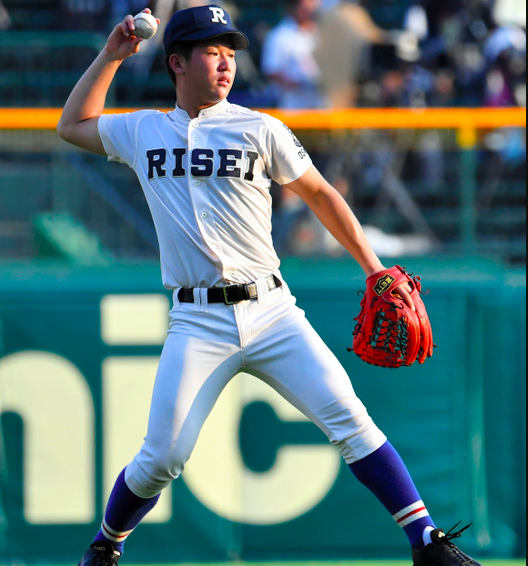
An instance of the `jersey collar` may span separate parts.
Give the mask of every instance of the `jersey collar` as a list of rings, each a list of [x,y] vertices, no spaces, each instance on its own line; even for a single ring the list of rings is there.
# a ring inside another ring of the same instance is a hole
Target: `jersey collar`
[[[229,102],[225,99],[217,104],[209,108],[202,110],[199,114],[198,118],[207,118],[216,116],[226,111],[229,106]],[[176,117],[185,121],[190,122],[191,120],[189,115],[186,110],[181,109],[177,104],[174,112]]]

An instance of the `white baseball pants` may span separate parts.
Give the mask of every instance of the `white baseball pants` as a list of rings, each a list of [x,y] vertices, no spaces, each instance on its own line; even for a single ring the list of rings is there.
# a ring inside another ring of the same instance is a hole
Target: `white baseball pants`
[[[176,291],[169,333],[161,358],[154,389],[147,434],[143,447],[126,471],[126,483],[138,497],[151,498],[158,494],[181,474],[192,453],[201,429],[222,391],[234,376],[241,372],[252,374],[269,385],[317,425],[340,450],[347,463],[351,464],[366,457],[381,447],[387,439],[374,423],[354,391],[348,376],[339,362],[308,322],[286,285],[270,292],[264,281],[259,281],[259,300],[243,302],[234,306],[219,304],[207,305],[207,290],[196,290],[194,304],[179,304]]]

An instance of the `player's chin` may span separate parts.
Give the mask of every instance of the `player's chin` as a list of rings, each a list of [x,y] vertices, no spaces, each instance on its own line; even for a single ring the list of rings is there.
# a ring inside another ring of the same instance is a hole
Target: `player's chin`
[[[227,97],[230,92],[232,88],[232,83],[225,81],[218,81],[215,86],[215,89],[214,89],[217,94],[223,98]]]

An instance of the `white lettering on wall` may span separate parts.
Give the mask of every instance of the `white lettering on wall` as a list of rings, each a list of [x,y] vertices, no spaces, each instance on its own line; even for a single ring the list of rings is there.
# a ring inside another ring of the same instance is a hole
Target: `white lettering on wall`
[[[0,413],[13,412],[22,417],[24,434],[24,516],[28,523],[39,525],[48,524],[81,524],[94,522],[95,516],[95,458],[94,411],[92,395],[85,379],[76,366],[66,359],[52,353],[33,351],[25,351],[10,355],[0,360]]]

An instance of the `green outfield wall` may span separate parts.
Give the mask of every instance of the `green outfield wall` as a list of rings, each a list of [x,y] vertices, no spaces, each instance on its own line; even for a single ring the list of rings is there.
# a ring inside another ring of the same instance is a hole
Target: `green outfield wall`
[[[161,286],[158,265],[77,267],[42,264],[0,266],[0,564],[76,564],[99,526],[104,503],[116,476],[138,450],[145,432],[151,389],[166,330],[170,296]],[[428,261],[412,259],[405,264],[423,276],[438,351],[425,365],[393,371],[369,367],[345,350],[350,345],[363,277],[353,262],[288,260],[282,271],[312,323],[343,363],[370,413],[403,455],[437,524],[448,529],[460,520],[474,525],[465,539],[465,550],[479,557],[525,557],[526,272],[512,272],[488,260],[439,258]],[[372,496],[358,483],[319,430],[257,379],[243,375],[236,378],[222,396],[204,430],[185,475],[166,492],[156,510],[128,542],[127,563],[163,563],[231,560],[408,558],[405,536]]]

